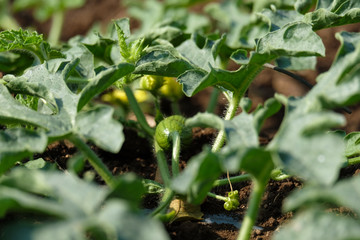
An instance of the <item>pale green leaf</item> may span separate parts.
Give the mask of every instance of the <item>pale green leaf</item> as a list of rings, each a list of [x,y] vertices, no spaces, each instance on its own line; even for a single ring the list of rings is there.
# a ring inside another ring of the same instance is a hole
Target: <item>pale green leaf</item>
[[[354,33],[342,32],[335,35],[341,44],[336,57],[329,71],[320,75],[317,79],[317,84],[304,100],[307,107],[310,107],[310,102],[314,108],[318,108],[320,104],[324,107],[333,107],[353,104],[358,102],[360,98],[360,70],[359,66],[360,58],[360,33]]]
[[[343,125],[345,122],[344,118],[338,114],[327,112],[308,113],[303,115],[292,112],[283,122],[279,131],[269,146],[269,148],[278,152],[280,161],[286,172],[297,176],[305,180],[315,183],[325,185],[330,185],[337,179],[339,170],[343,163],[343,152],[345,148],[342,137],[334,133],[326,132],[330,128]]]
[[[1,236],[7,239],[22,239],[45,240],[50,238],[55,240],[72,239],[86,239],[90,236],[99,239],[134,239],[164,240],[168,238],[161,224],[155,220],[141,215],[133,210],[133,205],[126,201],[117,199],[105,201],[110,193],[108,189],[82,180],[69,173],[51,172],[18,168],[11,172],[8,176],[0,178],[0,216],[11,210],[17,210],[19,216],[23,212],[32,211],[36,223],[26,221],[25,217],[23,221],[7,221],[1,228]],[[133,196],[121,196],[117,193],[123,194],[131,190],[138,191],[142,186],[142,182],[133,177],[127,176],[119,182],[118,187],[127,189],[124,193],[118,189],[111,193],[111,197],[121,197],[132,201],[139,202],[141,192],[132,192]],[[40,213],[48,218],[36,218],[36,213]]]
[[[7,198],[12,200],[12,204],[3,207],[1,212],[3,213],[18,207],[42,212],[60,217],[71,218],[84,216],[88,214],[92,214],[96,208],[98,208],[108,193],[107,189],[82,181],[75,176],[58,172],[52,172],[36,170],[30,170],[23,168],[19,168],[12,171],[9,176],[5,176],[0,179],[0,187],[2,191],[0,195],[0,199],[4,202]],[[40,196],[48,196],[46,198]]]
[[[352,218],[344,216],[339,216],[333,213],[326,213],[317,209],[313,209],[301,213],[298,215],[289,223],[280,228],[280,231],[275,233],[274,240],[286,240],[290,239],[295,240],[306,240],[310,239],[315,240],[321,240],[325,239],[329,240],[350,239],[359,239],[360,231],[360,223],[356,220]]]
[[[360,176],[355,176],[348,179],[345,179],[338,182],[333,186],[324,187],[316,186],[307,186],[295,192],[287,198],[284,204],[284,208],[286,211],[290,211],[304,207],[310,207],[319,203],[324,204],[326,203],[340,207],[345,207],[352,211],[356,212],[358,215],[360,212],[360,207],[358,203],[359,198],[360,194],[357,190],[360,183]]]
[[[310,25],[300,22],[294,22],[285,25],[280,29],[270,33],[266,35],[257,42],[257,52],[261,54],[268,54],[280,56],[325,56],[325,48],[320,37],[313,31]]]
[[[168,240],[169,238],[162,224],[153,219],[137,214],[130,210],[130,206],[125,202],[117,200],[110,200],[100,211],[97,219],[97,223],[100,228],[106,233],[107,233],[108,239],[113,239],[136,240],[140,239],[149,240]]]
[[[117,153],[120,149],[123,143],[125,138],[123,134],[123,130],[122,125],[118,124],[119,123],[112,118],[114,112],[113,108],[103,105],[105,106],[98,106],[91,110],[84,112],[80,112],[76,117],[76,133],[82,136],[91,141],[101,148],[105,150],[110,152]]]
[[[52,110],[50,113],[35,111],[17,102],[9,93],[4,85],[0,85],[0,101],[5,107],[0,109],[0,120],[5,123],[10,122],[24,123],[41,127],[47,131],[47,135],[51,138],[63,138],[72,133],[80,134],[106,150],[113,152],[118,152],[123,142],[122,131],[122,126],[111,118],[113,111],[108,108],[98,108],[96,110],[78,114],[78,111],[95,96],[103,91],[114,82],[123,76],[129,73],[133,70],[133,66],[129,64],[122,64],[107,69],[99,73],[85,87],[79,94],[73,93],[68,87],[65,80],[69,75],[72,70],[76,68],[79,61],[78,59],[68,63],[54,64],[55,68],[59,66],[57,71],[53,72],[47,69],[47,64],[40,65],[29,69],[21,77],[17,77],[10,75],[6,75],[3,79],[7,82],[6,86],[16,92],[20,92],[39,97],[48,103],[48,106],[52,106]],[[114,137],[109,137],[112,132]]]
[[[339,0],[327,1],[319,0],[317,8],[315,11],[305,14],[303,21],[312,25],[313,29],[316,30],[348,24],[359,22],[360,16],[360,2],[357,0]]]
[[[16,162],[24,159],[24,158],[32,156],[33,153],[42,153],[45,149],[47,145],[47,138],[44,132],[40,131],[35,132],[35,131],[24,129],[17,129],[9,129],[0,132],[0,175],[6,171],[10,168],[13,167]]]

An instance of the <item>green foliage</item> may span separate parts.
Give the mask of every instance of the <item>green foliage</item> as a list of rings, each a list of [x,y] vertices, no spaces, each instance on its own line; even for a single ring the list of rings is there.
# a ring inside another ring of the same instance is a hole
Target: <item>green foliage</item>
[[[46,60],[50,60],[50,59],[63,57],[63,55],[59,52],[50,48],[50,46],[47,42],[43,40],[43,36],[40,34],[26,30],[18,29],[20,30],[9,30],[0,32],[0,52],[9,51],[18,51],[22,52],[22,51],[26,54],[30,54],[34,59],[36,63],[42,63]],[[7,57],[11,57],[11,55],[2,55],[8,62],[12,59],[6,59]],[[29,67],[30,65],[26,66]]]
[[[187,199],[190,203],[196,204],[200,204],[205,198],[207,194],[213,187],[213,183],[221,174],[221,167],[220,162],[218,157],[208,149],[205,149],[202,153],[192,158],[189,162],[185,170],[177,177],[173,180],[172,184],[172,188],[178,193],[186,195]]]
[[[0,180],[0,201],[1,203],[0,212],[1,217],[10,210],[32,211],[37,219],[37,223],[22,221],[8,222],[5,226],[1,226],[1,234],[2,238],[11,239],[27,238],[28,239],[48,239],[50,235],[55,239],[71,238],[76,239],[85,239],[89,236],[105,239],[168,239],[163,230],[160,224],[152,220],[148,219],[133,211],[131,207],[131,200],[140,201],[140,196],[133,195],[133,198],[129,198],[125,195],[125,199],[120,196],[110,192],[109,190],[91,183],[86,182],[71,174],[66,174],[58,172],[52,172],[36,170],[28,170],[23,168],[14,169],[8,176],[3,176]],[[118,187],[126,187],[131,186],[124,183],[127,182],[134,187],[135,179],[124,178],[119,180]],[[45,215],[47,218],[41,217]]]
[[[22,160],[27,157],[31,157],[35,153],[43,152],[47,145],[47,138],[44,132],[40,131],[36,131],[23,129],[9,129],[0,132],[0,175],[2,174],[10,168],[17,162]]]
[[[325,237],[328,239],[347,239],[356,238],[359,233],[359,222],[353,214],[359,214],[360,210],[357,203],[359,195],[354,189],[356,189],[359,183],[359,177],[352,177],[352,178],[340,181],[333,186],[326,187],[326,188],[315,186],[309,186],[297,191],[290,196],[285,203],[285,208],[288,210],[293,210],[302,207],[308,208],[305,211],[297,216],[293,223],[288,226],[278,234],[276,234],[275,239],[285,239],[289,238],[300,239],[305,239],[311,235],[313,239],[322,239]],[[346,207],[348,212],[347,216],[339,216],[335,213],[320,211],[323,209],[319,209],[319,204],[323,205],[325,203],[331,206]],[[312,228],[316,223],[316,231]],[[296,236],[300,230],[302,234]]]
[[[14,9],[18,11],[30,8],[35,8],[35,16],[38,20],[43,21],[47,20],[49,18],[57,11],[64,11],[65,9],[76,8],[81,7],[86,2],[83,0],[18,0],[14,1]]]
[[[299,210],[292,221],[275,235],[275,239],[322,239],[356,238],[360,232],[358,219],[351,216],[339,216],[325,210],[329,206],[345,207],[355,214],[359,214],[358,195],[354,190],[359,183],[358,176],[343,181],[338,179],[339,171],[344,165],[359,162],[359,132],[341,134],[335,130],[345,124],[345,118],[331,109],[357,104],[360,100],[359,68],[360,56],[360,34],[344,32],[335,34],[341,45],[330,69],[317,77],[317,83],[305,96],[296,98],[276,94],[263,104],[252,106],[245,93],[265,64],[275,61],[278,66],[291,69],[310,69],[315,67],[317,58],[325,55],[325,47],[315,30],[358,22],[360,5],[357,0],[246,1],[227,0],[219,3],[206,3],[202,1],[132,1],[129,5],[129,13],[140,20],[141,28],[130,32],[129,18],[115,20],[109,31],[103,34],[93,32],[85,36],[76,36],[54,51],[40,34],[21,29],[0,32],[0,69],[4,74],[0,81],[0,123],[3,127],[0,133],[0,217],[6,219],[8,214],[16,211],[19,216],[30,212],[34,218],[21,221],[8,222],[0,227],[0,239],[49,239],[50,235],[56,239],[169,239],[158,221],[145,215],[140,206],[145,194],[162,194],[162,200],[150,215],[163,220],[171,200],[177,195],[190,203],[200,205],[208,195],[223,201],[226,210],[236,209],[239,205],[238,190],[231,190],[226,198],[209,192],[226,181],[217,178],[225,173],[238,174],[229,181],[252,180],[253,184],[248,207],[238,239],[248,239],[256,218],[262,196],[270,177],[276,178],[292,175],[304,181],[304,188],[293,193],[285,202],[285,211]],[[138,134],[153,143],[163,184],[147,179],[139,179],[131,173],[115,178],[86,140],[107,152],[118,153],[125,140],[121,123],[136,130]],[[187,119],[179,115],[169,116],[162,121],[161,100],[165,96],[175,104],[184,95],[191,97],[209,87],[223,93],[229,102],[224,118],[211,113],[199,113]],[[66,139],[72,142],[79,151],[67,164],[67,174],[56,171],[41,159],[32,160],[34,154],[43,153],[50,142]],[[181,151],[192,140],[192,127],[210,127],[219,131],[212,147],[206,146],[191,158],[181,172],[179,165]],[[34,7],[36,16],[42,20],[70,8],[81,6],[85,1],[55,1],[15,0],[14,7],[18,9]],[[259,135],[266,120],[281,110],[284,104],[285,115],[273,139],[265,147],[259,144]],[[97,97],[112,89],[113,85],[124,89],[119,90],[128,103],[127,108],[100,104]],[[108,187],[89,182],[85,172],[82,179],[75,174],[83,175],[85,159],[89,161],[98,175],[105,181]],[[149,125],[139,102],[153,102],[146,112],[156,116],[156,128]],[[201,2],[211,19],[202,14],[188,13],[188,7]],[[162,84],[170,86],[167,80],[175,78],[182,88],[172,92],[161,88]],[[142,99],[132,92],[142,88],[151,92],[153,98]],[[233,71],[225,68],[231,61],[238,65]],[[171,151],[171,172],[168,164],[166,150]],[[158,84],[144,75],[152,75],[161,80]],[[129,121],[127,114],[131,110],[137,119]],[[8,3],[0,0],[0,7]],[[243,111],[237,115],[239,106]],[[5,10],[0,10],[0,18]],[[216,24],[209,26],[214,19]]]

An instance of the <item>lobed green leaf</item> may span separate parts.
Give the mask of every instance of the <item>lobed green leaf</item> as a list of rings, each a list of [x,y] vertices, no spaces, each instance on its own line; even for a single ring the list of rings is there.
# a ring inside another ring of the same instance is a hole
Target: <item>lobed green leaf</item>
[[[79,110],[96,95],[100,93],[118,79],[132,71],[133,66],[128,64],[121,64],[103,71],[96,75],[92,81],[86,85],[84,89],[78,94],[73,93],[67,86],[66,81],[71,72],[78,65],[79,59],[69,62],[61,62],[53,66],[59,66],[57,70],[53,71],[49,70],[50,64],[42,64],[29,69],[21,76],[17,77],[10,75],[6,75],[3,79],[7,82],[6,86],[0,84],[0,101],[5,107],[0,109],[0,121],[5,123],[9,122],[22,123],[38,126],[45,129],[49,137],[54,139],[63,138],[71,134],[79,134],[92,140],[96,144],[108,151],[114,152],[118,152],[123,142],[122,127],[119,123],[115,123],[111,118],[112,110],[108,108],[100,108],[87,112],[78,114]],[[7,87],[13,91],[37,96],[48,103],[47,107],[43,107],[36,111],[26,107],[15,100],[6,88]],[[113,137],[109,137],[110,132],[114,133]]]
[[[317,8],[315,11],[305,14],[303,21],[312,25],[314,31],[326,28],[338,26],[348,24],[359,22],[360,12],[360,2],[356,0],[345,0],[347,1],[339,0],[332,1],[319,1]]]

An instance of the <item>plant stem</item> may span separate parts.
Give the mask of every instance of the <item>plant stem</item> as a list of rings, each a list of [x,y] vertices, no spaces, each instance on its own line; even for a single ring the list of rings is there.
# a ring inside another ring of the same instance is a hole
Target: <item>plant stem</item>
[[[66,82],[68,83],[81,84],[86,84],[90,82],[92,80],[80,77],[76,77],[70,76],[71,77],[67,78]]]
[[[168,166],[164,151],[162,149],[155,140],[154,142],[155,147],[155,151],[157,159],[158,168],[160,172],[161,177],[166,188],[168,188],[170,184],[170,175]]]
[[[352,165],[360,163],[360,156],[356,156],[358,157],[349,158],[347,159],[347,163],[344,165],[347,166]]]
[[[181,115],[181,112],[178,104],[180,104],[176,101],[171,101],[171,108],[174,115]]]
[[[146,133],[152,137],[155,133],[155,130],[149,126],[149,125],[146,120],[145,116],[141,110],[137,101],[130,87],[126,85],[124,85],[123,89],[125,92],[129,102],[129,104],[137,119],[140,125]]]
[[[235,92],[229,103],[224,120],[231,120],[235,115],[238,108],[239,103],[242,96],[242,94],[235,94]],[[212,151],[215,152],[219,151],[223,145],[225,141],[226,137],[225,132],[224,130],[220,130],[218,134],[212,147]]]
[[[58,45],[59,43],[60,38],[62,30],[64,19],[65,12],[63,10],[59,10],[54,13],[50,30],[48,40],[51,45],[54,46]]]
[[[210,98],[206,111],[206,112],[213,113],[214,113],[217,103],[218,98],[220,94],[220,90],[217,88],[213,88]]]
[[[228,199],[226,197],[214,194],[214,193],[209,192],[208,191],[207,196],[223,201],[226,202]]]
[[[181,141],[180,134],[176,131],[172,133],[172,169],[172,173],[173,177],[175,177],[179,174],[180,170],[179,165],[179,158],[181,146]]]
[[[213,187],[224,185],[228,184],[229,180],[233,183],[235,183],[245,181],[251,180],[251,175],[249,174],[242,174],[242,175],[231,177],[229,178],[216,180],[213,184]]]
[[[114,188],[115,186],[115,182],[112,174],[107,167],[103,162],[91,149],[84,141],[77,136],[73,135],[69,137],[69,139],[85,156],[86,156],[89,162],[94,168],[95,170],[101,177],[109,187]]]
[[[250,238],[252,229],[254,225],[256,220],[263,193],[264,193],[266,186],[266,182],[262,182],[257,180],[258,179],[254,179],[253,184],[253,188],[250,196],[248,208],[246,214],[242,223],[239,235],[237,239],[238,240],[246,240]]]
[[[0,26],[2,29],[9,30],[16,30],[20,28],[20,27],[16,20],[8,14],[7,14],[3,16],[2,16],[0,20]]]
[[[170,188],[166,188],[162,199],[158,207],[152,212],[151,212],[150,216],[153,217],[160,213],[169,205],[173,198],[175,194]]]

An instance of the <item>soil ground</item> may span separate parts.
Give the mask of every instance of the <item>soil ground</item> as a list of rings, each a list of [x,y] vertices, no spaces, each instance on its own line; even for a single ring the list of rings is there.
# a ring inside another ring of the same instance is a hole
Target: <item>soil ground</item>
[[[144,178],[155,179],[156,175],[156,161],[151,147],[146,140],[138,136],[130,129],[125,129],[126,141],[121,151],[117,154],[111,154],[95,149],[114,174],[120,174],[131,171]],[[302,186],[301,182],[296,179],[290,178],[282,181],[271,181],[263,198],[258,219],[256,224],[257,228],[253,231],[251,239],[270,239],[272,234],[291,217],[293,213],[283,213],[281,209],[283,200],[293,190]],[[110,20],[126,16],[126,10],[120,4],[120,0],[88,0],[86,6],[80,9],[70,11],[66,17],[62,39],[66,40],[72,36],[79,34],[85,34],[94,22],[102,22],[105,26]],[[197,239],[216,240],[229,240],[236,239],[239,226],[227,223],[211,223],[204,221],[178,221],[165,226],[172,239],[185,240]],[[300,96],[306,93],[307,89],[286,76],[269,70],[264,70],[257,78],[249,89],[248,95],[253,101],[255,105],[271,97],[277,92],[287,95]],[[325,71],[329,68],[339,43],[334,37],[334,33],[341,30],[354,31],[360,31],[360,25],[353,24],[345,27],[319,31],[318,33],[323,39],[327,49],[326,58],[320,58],[316,70],[297,72],[309,81],[315,84],[315,79],[318,74]],[[213,199],[207,199],[201,206],[201,211],[207,215],[225,214],[239,222],[246,211],[248,198],[251,186],[249,182],[234,184],[234,188],[239,190],[241,202],[238,210],[230,212],[225,211],[221,202]],[[70,144],[63,141],[49,146],[47,151],[42,155],[45,160],[56,162],[60,168],[65,168],[67,159],[77,150]],[[194,144],[181,155],[184,167],[190,156],[199,152],[204,144],[211,144],[215,134],[211,129],[195,129],[194,136]],[[205,103],[209,93],[205,91],[190,99],[182,99],[181,111],[187,116],[193,116],[196,112],[204,110]],[[264,145],[274,136],[282,118],[281,112],[266,122],[261,133],[261,141]],[[33,20],[29,12],[17,13],[17,18],[24,26],[35,25],[38,31],[47,34],[50,23],[38,23]],[[347,132],[359,130],[360,111],[357,106],[351,107],[352,114],[344,114],[349,122],[344,128]],[[358,172],[358,166],[353,166],[343,170],[341,176],[353,175]],[[155,196],[144,198],[144,206],[150,207],[155,205],[158,198]],[[223,195],[229,191],[228,187],[218,187],[213,191]],[[216,111],[221,115],[224,108],[224,99],[219,97],[220,106]]]

